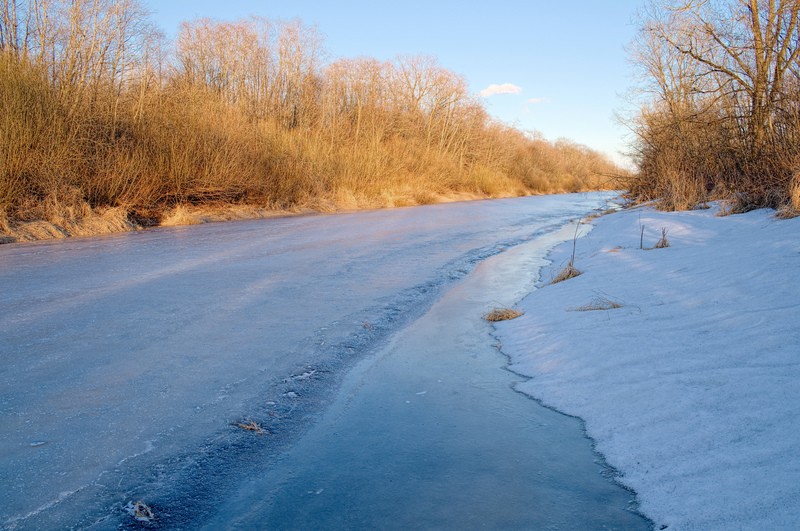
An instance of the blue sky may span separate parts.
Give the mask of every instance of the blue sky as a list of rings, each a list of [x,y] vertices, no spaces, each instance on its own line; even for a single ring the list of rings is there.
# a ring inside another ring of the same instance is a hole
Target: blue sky
[[[524,130],[537,130],[550,140],[565,137],[613,155],[625,148],[626,129],[615,123],[613,113],[625,106],[623,97],[631,83],[632,75],[624,48],[630,41],[635,30],[632,19],[643,0],[591,1],[587,0],[471,1],[406,0],[402,2],[358,1],[329,2],[305,0],[262,1],[252,0],[144,0],[154,19],[168,37],[174,35],[181,21],[202,17],[230,20],[255,15],[273,19],[299,18],[308,25],[315,25],[324,37],[324,45],[331,59],[362,56],[391,59],[399,55],[433,55],[445,67],[463,76],[476,95],[491,85],[512,85],[521,89],[515,93],[497,94],[483,98],[489,111],[495,117]]]

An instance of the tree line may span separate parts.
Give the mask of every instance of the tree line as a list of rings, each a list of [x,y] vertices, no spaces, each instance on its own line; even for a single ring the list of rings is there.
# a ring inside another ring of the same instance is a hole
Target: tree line
[[[734,209],[744,210],[760,207],[773,207],[796,212],[800,209],[800,0],[656,0],[650,2],[643,14],[639,33],[633,48],[633,58],[643,75],[642,87],[647,96],[633,121],[636,138],[634,149],[640,172],[628,181],[632,194],[639,199],[660,199],[667,208],[691,208],[711,198],[724,197],[732,200]]]
[[[174,42],[167,43],[137,0],[0,0],[0,229],[8,231],[16,223],[39,218],[62,224],[105,209],[120,209],[136,219],[155,222],[176,205],[252,204],[273,208],[353,208],[427,203],[458,192],[487,197],[593,189],[610,186],[609,176],[621,171],[603,155],[568,141],[549,142],[491,119],[481,101],[469,93],[465,80],[430,57],[401,57],[388,62],[366,57],[328,61],[320,33],[299,21],[275,21],[256,17],[235,21],[200,19],[183,23]]]

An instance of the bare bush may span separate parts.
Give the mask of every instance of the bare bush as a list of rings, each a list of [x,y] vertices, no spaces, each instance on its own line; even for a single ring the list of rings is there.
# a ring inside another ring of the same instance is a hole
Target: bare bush
[[[790,201],[790,183],[798,163],[800,132],[800,50],[795,44],[800,37],[800,3],[795,0],[726,0],[717,2],[653,0],[643,14],[639,34],[632,50],[634,61],[640,66],[644,79],[643,90],[649,96],[631,123],[637,137],[634,151],[641,172],[629,180],[630,194],[640,200],[660,199],[663,207],[669,209],[691,208],[711,197],[731,197],[750,208],[766,206],[777,207]]]

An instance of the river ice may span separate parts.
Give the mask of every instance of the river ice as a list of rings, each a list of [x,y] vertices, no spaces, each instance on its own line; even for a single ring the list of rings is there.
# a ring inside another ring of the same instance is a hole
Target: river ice
[[[555,242],[573,237],[574,223],[560,230],[481,261],[472,273],[446,291],[424,315],[393,335],[386,345],[357,364],[346,376],[339,392],[323,416],[266,474],[252,475],[226,498],[201,528],[211,530],[268,528],[272,530],[320,529],[515,529],[650,530],[652,524],[636,512],[634,494],[610,480],[614,474],[599,458],[583,434],[580,421],[546,408],[511,389],[522,378],[504,369],[507,362],[490,339],[491,324],[482,318],[494,306],[509,307],[530,290],[539,268],[546,264],[545,255]]]
[[[171,491],[187,513],[201,511],[208,498],[232,485],[253,470],[252,457],[278,451],[316,420],[345,370],[403,326],[422,314],[447,287],[467,274],[482,259],[552,231],[572,219],[604,205],[609,194],[586,194],[465,203],[340,215],[300,217],[155,230],[107,237],[0,246],[0,485],[0,524],[11,528],[114,527],[126,504],[153,493]],[[257,420],[271,432],[260,440],[235,426]]]

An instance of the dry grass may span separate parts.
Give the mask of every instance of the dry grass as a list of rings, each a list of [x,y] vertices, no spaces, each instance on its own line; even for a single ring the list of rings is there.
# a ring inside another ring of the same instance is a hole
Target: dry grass
[[[155,516],[151,508],[142,501],[140,500],[135,502],[129,502],[125,508],[126,511],[136,520],[140,522],[150,522],[154,520]]]
[[[203,223],[205,222],[203,216],[196,212],[191,212],[188,206],[182,205],[178,205],[171,211],[167,213],[160,223],[161,226],[174,226],[193,225]]]
[[[777,216],[782,219],[788,219],[800,216],[800,174],[795,174],[791,184],[788,204],[778,210]]]
[[[237,423],[236,425],[243,430],[253,432],[259,435],[263,435],[268,432],[266,430],[254,421],[245,422]]]
[[[555,284],[578,276],[582,274],[581,271],[574,267],[574,265],[576,254],[578,233],[581,223],[581,219],[579,219],[575,227],[575,232],[573,238],[573,247],[571,256],[567,266],[563,269],[551,280],[551,284]]]
[[[519,317],[524,314],[519,311],[513,309],[507,308],[495,308],[485,315],[484,319],[490,322],[496,322],[500,321],[511,320]]]
[[[584,218],[585,221],[591,221],[613,213],[619,212],[620,208],[610,208],[602,211],[596,212],[589,215]]]
[[[669,247],[670,245],[669,241],[667,237],[667,230],[666,228],[662,228],[662,233],[661,237],[657,242],[654,247],[654,249],[660,249]]]
[[[624,306],[619,302],[605,296],[599,295],[594,297],[589,304],[569,309],[569,311],[591,311],[608,310],[621,308]]]
[[[0,243],[5,243],[31,241],[46,239],[58,239],[76,236],[86,236],[117,233],[136,230],[137,226],[129,220],[127,210],[118,208],[102,208],[90,211],[82,217],[54,216],[55,221],[38,220],[4,225],[0,224]]]
[[[555,284],[564,281],[574,278],[582,274],[582,272],[573,266],[573,262],[571,262],[563,269],[551,280],[551,284]]]

